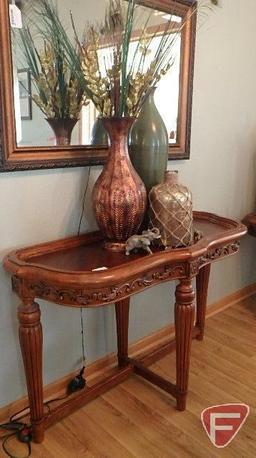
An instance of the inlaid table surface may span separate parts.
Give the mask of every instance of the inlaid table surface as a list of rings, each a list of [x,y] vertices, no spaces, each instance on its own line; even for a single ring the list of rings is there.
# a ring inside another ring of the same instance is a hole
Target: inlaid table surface
[[[22,302],[18,309],[20,341],[26,376],[34,441],[39,442],[43,440],[45,428],[69,413],[127,378],[132,373],[138,374],[169,393],[176,399],[178,410],[185,410],[188,384],[191,341],[193,337],[203,340],[208,285],[211,263],[239,251],[239,239],[248,231],[243,224],[205,212],[194,212],[194,228],[202,234],[202,238],[192,246],[175,250],[154,248],[152,255],[142,251],[128,256],[123,252],[106,251],[100,231],[42,244],[14,251],[5,257],[4,266],[11,273],[13,290],[18,294]],[[72,307],[96,307],[115,303],[117,328],[118,367],[112,374],[101,381],[74,394],[46,414],[43,399],[42,364],[42,330],[39,305],[35,301],[36,297]],[[176,375],[176,384],[172,383],[152,372],[147,366],[161,356],[175,346],[172,341],[150,354],[138,360],[128,358],[128,340],[129,302],[130,296],[154,285],[169,280],[179,280],[176,290],[175,317]],[[195,320],[195,293],[191,282],[196,277],[197,306]]]

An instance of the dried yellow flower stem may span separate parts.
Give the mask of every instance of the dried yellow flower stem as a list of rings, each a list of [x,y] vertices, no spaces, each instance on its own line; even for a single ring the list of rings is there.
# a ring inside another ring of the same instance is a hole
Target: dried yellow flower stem
[[[61,110],[61,102],[60,89],[58,85],[58,78],[54,64],[55,62],[55,56],[50,44],[47,44],[39,56],[42,72],[39,76],[36,81],[39,93],[32,96],[34,101],[45,115],[48,118],[57,118],[62,117]],[[78,80],[72,79],[66,63],[63,61],[63,72],[65,76],[65,80],[67,81],[67,88],[65,96],[65,105],[67,109],[67,117],[74,119],[78,119],[81,110],[83,105],[86,105],[90,102],[88,98],[82,91]]]

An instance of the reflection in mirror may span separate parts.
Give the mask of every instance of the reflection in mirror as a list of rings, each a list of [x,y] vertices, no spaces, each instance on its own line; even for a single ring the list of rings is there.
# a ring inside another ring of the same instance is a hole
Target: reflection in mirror
[[[13,90],[14,96],[16,132],[16,141],[18,147],[46,146],[51,147],[57,145],[56,126],[46,120],[47,114],[42,111],[38,105],[38,88],[29,70],[28,62],[24,55],[22,42],[19,29],[12,29]],[[175,144],[177,136],[177,123],[179,108],[181,38],[178,35],[173,48],[174,63],[169,71],[160,81],[155,93],[155,103],[166,125],[170,144]],[[138,38],[142,33],[142,26],[147,20],[147,26],[145,37],[151,37],[150,44],[145,53],[142,46],[141,53],[145,55],[145,64],[151,58],[158,46],[168,21],[173,21],[172,28],[175,32],[175,23],[180,28],[181,17],[171,16],[165,12],[138,5],[137,9],[136,26],[133,31],[131,49],[135,49],[138,43]],[[79,108],[78,121],[70,125],[71,145],[91,145],[97,112],[92,102],[82,106],[82,99]],[[96,0],[85,4],[84,0],[77,0],[71,4],[73,17],[78,35],[82,36],[86,19],[93,23],[99,23],[104,22],[105,0]],[[39,52],[44,51],[44,43],[39,34],[35,32],[33,24],[33,9],[29,0],[21,0],[21,6],[24,24],[29,24],[34,43]],[[72,38],[73,32],[70,22],[70,0],[57,0],[58,11],[61,20]],[[98,58],[104,60],[105,52],[108,42],[101,45]],[[61,139],[63,145],[69,141]]]

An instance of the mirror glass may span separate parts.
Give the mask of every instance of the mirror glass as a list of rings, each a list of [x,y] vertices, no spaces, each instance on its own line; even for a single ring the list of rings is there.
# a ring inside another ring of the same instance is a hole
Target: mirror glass
[[[56,137],[45,116],[33,99],[37,94],[37,90],[27,64],[22,55],[22,46],[18,29],[13,28],[11,36],[12,46],[13,78],[13,86],[17,147],[24,147],[43,146],[52,147],[56,146]],[[181,37],[177,36],[173,50],[175,58],[174,63],[165,76],[161,79],[155,92],[155,103],[166,125],[170,144],[176,144],[177,123],[179,108]],[[100,23],[104,20],[106,1],[102,0],[87,1],[79,0],[72,2],[68,0],[56,0],[61,21],[72,38],[73,32],[70,19],[70,10],[71,8],[78,36],[82,36],[84,28],[86,22],[94,23]],[[162,35],[161,31],[165,30],[166,24],[170,20],[170,14],[143,6],[138,4],[136,12],[135,23],[132,38],[131,50],[137,46],[138,38],[142,32],[142,26],[147,20],[146,36],[153,37],[150,45],[145,54],[145,62],[153,54],[159,43]],[[71,145],[92,145],[92,133],[97,113],[91,101],[87,106],[82,107],[78,121],[72,131]],[[33,37],[38,49],[43,49],[44,44],[40,36],[33,36],[33,11],[30,4],[37,2],[26,0],[17,0],[17,4],[22,11],[23,23],[29,23]],[[174,25],[180,26],[182,18],[173,15],[171,19]],[[103,43],[99,53],[99,59],[104,59],[104,48],[108,45]]]

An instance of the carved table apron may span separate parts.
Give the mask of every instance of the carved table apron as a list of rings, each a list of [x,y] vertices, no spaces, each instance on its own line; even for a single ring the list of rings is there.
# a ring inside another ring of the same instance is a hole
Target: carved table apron
[[[30,247],[13,252],[5,257],[4,266],[12,275],[13,290],[18,294],[22,302],[18,309],[20,343],[25,369],[34,442],[42,442],[45,428],[49,426],[82,405],[124,380],[132,373],[136,373],[171,394],[176,400],[178,410],[185,410],[188,383],[191,342],[193,337],[202,340],[204,333],[207,293],[211,262],[238,252],[240,237],[246,233],[246,228],[242,224],[204,212],[194,212],[194,227],[203,233],[203,237],[191,247],[173,250],[163,250],[155,249],[153,254],[140,253],[127,256],[123,253],[114,253],[104,249],[101,233],[97,232]],[[115,303],[117,330],[118,366],[114,372],[103,380],[74,394],[46,414],[43,401],[42,362],[42,330],[39,305],[35,302],[35,298],[41,298],[58,304],[75,307],[97,307]],[[147,366],[155,360],[174,348],[172,341],[151,353],[139,359],[131,359],[128,355],[128,324],[130,296],[154,285],[167,280],[178,280],[175,297],[176,384],[171,383],[150,370]],[[194,316],[195,304],[195,293],[191,282],[196,276],[197,307],[196,320]],[[106,270],[95,271],[95,269],[106,266]]]

